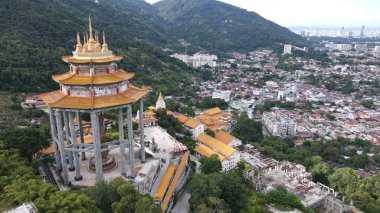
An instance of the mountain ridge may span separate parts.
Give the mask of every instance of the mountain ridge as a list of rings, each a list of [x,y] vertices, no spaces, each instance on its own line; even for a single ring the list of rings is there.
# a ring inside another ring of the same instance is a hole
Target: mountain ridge
[[[166,29],[170,32],[184,39],[194,45],[204,49],[218,52],[223,51],[250,51],[262,47],[273,46],[276,42],[283,43],[295,43],[303,39],[286,28],[264,18],[258,14],[235,6],[214,0],[164,0],[153,4],[159,16],[165,20],[166,24]]]

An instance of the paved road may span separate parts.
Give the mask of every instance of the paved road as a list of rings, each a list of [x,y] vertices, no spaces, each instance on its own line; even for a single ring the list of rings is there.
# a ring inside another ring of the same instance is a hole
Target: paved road
[[[174,213],[188,213],[190,210],[190,206],[188,202],[188,201],[190,198],[190,193],[189,193],[186,191],[184,191],[181,196],[180,198],[174,207],[171,212]]]

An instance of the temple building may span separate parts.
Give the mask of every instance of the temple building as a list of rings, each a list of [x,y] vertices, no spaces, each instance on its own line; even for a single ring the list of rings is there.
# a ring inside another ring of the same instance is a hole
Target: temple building
[[[53,142],[53,147],[57,170],[61,172],[65,185],[70,185],[70,181],[82,181],[82,172],[92,172],[96,174],[96,181],[104,180],[105,174],[118,168],[122,177],[135,178],[135,147],[141,150],[139,154],[142,165],[145,161],[144,126],[141,119],[140,124],[140,141],[135,142],[133,138],[132,119],[132,104],[139,103],[140,117],[143,117],[143,100],[149,91],[147,88],[139,88],[131,84],[129,80],[134,77],[134,73],[128,72],[118,68],[117,62],[122,60],[123,56],[118,56],[108,49],[104,31],[102,35],[102,43],[100,43],[98,32],[93,32],[91,20],[89,16],[89,32],[84,34],[82,41],[78,32],[76,49],[72,52],[72,56],[63,56],[62,60],[69,64],[69,72],[52,76],[53,80],[60,84],[59,90],[43,94],[40,97],[49,108],[51,131]],[[110,110],[117,110],[118,114],[119,133],[117,141],[107,138],[106,133],[104,113]],[[91,134],[86,137],[84,133],[82,117],[84,113],[90,114]],[[128,138],[124,137],[124,129],[126,125],[128,130]],[[127,162],[126,149],[128,149],[129,171],[127,171]],[[75,171],[75,178],[70,178],[69,171]],[[80,169],[84,163],[88,163],[86,171]],[[117,154],[110,154],[111,151],[118,149]],[[127,120],[122,117],[126,111]],[[89,159],[85,162],[87,154]]]
[[[162,95],[160,91],[160,93],[158,99],[156,102],[156,109],[161,109],[159,108],[166,109],[166,104]]]

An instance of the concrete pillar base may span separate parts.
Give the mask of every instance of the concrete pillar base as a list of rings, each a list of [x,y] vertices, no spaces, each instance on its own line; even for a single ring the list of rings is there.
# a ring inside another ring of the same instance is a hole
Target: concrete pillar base
[[[69,167],[68,170],[71,171],[75,171],[75,167]]]
[[[74,177],[74,180],[77,181],[84,179],[83,178],[81,174],[79,177]]]

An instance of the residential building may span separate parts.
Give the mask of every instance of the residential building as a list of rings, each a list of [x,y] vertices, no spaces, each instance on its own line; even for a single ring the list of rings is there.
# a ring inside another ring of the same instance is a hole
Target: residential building
[[[201,133],[197,138],[198,144],[196,148],[195,149],[196,154],[198,157],[202,156],[209,157],[212,155],[217,155],[222,164],[222,171],[228,171],[236,167],[237,163],[240,159],[240,152],[233,148],[214,138],[204,133]]]

